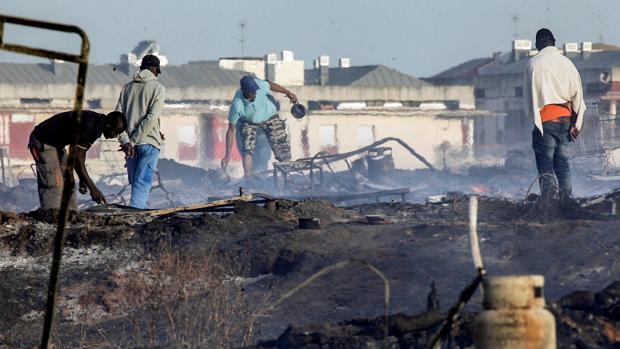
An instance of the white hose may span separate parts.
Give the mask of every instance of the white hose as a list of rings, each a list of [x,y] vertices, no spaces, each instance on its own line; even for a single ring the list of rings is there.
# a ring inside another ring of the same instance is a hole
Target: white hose
[[[478,197],[474,195],[470,197],[469,204],[469,235],[472,254],[473,261],[474,265],[478,271],[482,272],[484,270],[479,244],[477,230]]]

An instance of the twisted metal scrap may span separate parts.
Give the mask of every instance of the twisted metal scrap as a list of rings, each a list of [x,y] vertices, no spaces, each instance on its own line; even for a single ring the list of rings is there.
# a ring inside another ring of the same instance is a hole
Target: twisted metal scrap
[[[366,152],[378,146],[391,141],[397,142],[409,152],[417,159],[425,165],[431,170],[435,171],[436,169],[430,162],[409,145],[400,138],[392,137],[386,137],[362,148],[344,153],[332,154],[321,152],[310,158],[299,159],[296,161],[309,161],[313,162],[317,160],[322,160],[326,163],[330,163],[348,158],[352,156]]]

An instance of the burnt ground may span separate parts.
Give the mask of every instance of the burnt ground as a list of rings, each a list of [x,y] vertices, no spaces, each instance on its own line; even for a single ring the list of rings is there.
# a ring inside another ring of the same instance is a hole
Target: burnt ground
[[[517,166],[508,161],[490,166],[474,166],[435,171],[425,169],[413,170],[396,170],[378,178],[368,179],[368,173],[362,170],[354,175],[349,171],[332,173],[325,170],[323,187],[310,191],[313,195],[335,195],[341,193],[353,193],[372,192],[385,189],[409,188],[411,192],[405,198],[412,202],[424,202],[429,196],[442,195],[448,192],[457,192],[502,197],[514,200],[524,199],[535,177],[536,171],[532,164],[533,157],[526,154],[518,160],[529,164]],[[160,159],[158,163],[158,171],[163,189],[157,184],[152,190],[149,201],[149,207],[154,208],[172,207],[205,202],[211,197],[226,197],[237,194],[241,185],[249,192],[260,192],[282,197],[303,197],[309,195],[310,182],[308,176],[292,175],[289,178],[296,182],[285,189],[281,179],[277,187],[270,172],[249,184],[240,179],[219,180],[214,170],[207,170],[181,164],[171,159]],[[573,194],[577,197],[587,197],[608,192],[620,186],[620,176],[593,176],[598,168],[589,163],[575,163],[573,171]],[[20,179],[20,186],[10,187],[0,184],[0,211],[28,212],[38,208],[36,178]],[[99,179],[97,186],[105,195],[109,203],[128,204],[130,192],[127,188],[122,192],[126,176],[122,173],[118,175],[106,176]],[[95,205],[88,194],[77,194],[79,209],[85,209]],[[536,193],[538,184],[534,183],[532,190]],[[346,202],[350,205],[356,202]]]
[[[359,264],[320,277],[271,311],[264,310],[284,293],[324,267],[349,259],[363,260],[379,268],[389,279],[392,293],[390,308],[390,340],[394,347],[413,348],[423,344],[459,293],[474,277],[467,233],[467,197],[456,195],[436,204],[384,203],[340,208],[318,201],[295,202],[280,200],[276,213],[251,204],[238,204],[234,214],[178,214],[154,219],[93,215],[80,212],[71,218],[64,257],[58,313],[58,331],[54,339],[58,346],[173,347],[187,342],[190,346],[215,347],[257,345],[262,348],[315,348],[319,347],[364,348],[381,343],[383,304],[383,282]],[[604,206],[588,211],[568,205],[548,214],[537,204],[496,198],[481,198],[479,210],[479,232],[484,262],[490,275],[519,274],[543,274],[546,279],[545,294],[557,316],[561,347],[618,348],[620,341],[620,287],[612,282],[620,279],[620,221]],[[0,347],[32,347],[39,341],[50,258],[53,214],[37,211],[26,214],[0,214]],[[470,319],[480,310],[480,295],[475,296],[454,333],[452,347],[471,345]],[[299,230],[296,221],[304,216],[321,219],[321,229]],[[427,297],[432,281],[436,288],[440,312],[427,312]],[[367,225],[364,215],[382,215],[389,224]]]

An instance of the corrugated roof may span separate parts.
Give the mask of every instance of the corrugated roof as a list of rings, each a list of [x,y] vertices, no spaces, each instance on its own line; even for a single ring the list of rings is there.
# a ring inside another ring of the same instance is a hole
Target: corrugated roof
[[[620,51],[620,47],[618,47],[618,46],[605,43],[597,42],[599,43],[593,43],[592,45],[592,49],[594,50],[613,51]]]
[[[162,73],[159,78],[160,82],[167,87],[179,87],[183,88],[195,86],[202,87],[227,86],[237,85],[239,81],[246,73],[239,71],[222,69],[209,60],[202,62],[191,62],[187,64],[162,67]],[[428,83],[414,77],[395,70],[382,65],[371,65],[346,68],[330,68],[328,85],[337,86],[417,86],[428,85]],[[77,76],[77,65],[64,63],[37,64],[5,63],[0,62],[0,83],[21,84],[74,84]],[[131,78],[120,65],[105,64],[107,65],[90,65],[87,74],[87,85],[121,85],[127,83]],[[318,85],[318,70],[305,70],[305,76],[306,84]],[[131,67],[131,72],[135,71],[135,67]]]
[[[162,67],[162,73],[158,79],[167,87],[183,87],[200,86],[204,87],[237,85],[239,80],[247,73],[231,70],[225,70],[206,62],[198,62],[189,64]],[[32,64],[10,63],[0,63],[0,83],[21,84],[61,84],[74,83],[77,76],[77,65],[71,64]],[[131,77],[122,70],[119,65],[90,65],[87,74],[87,85],[121,85],[127,83]],[[54,68],[57,68],[57,73],[54,73]]]
[[[573,57],[569,57],[578,70],[601,69],[605,69],[610,67],[613,65],[620,65],[620,51],[604,51],[602,52],[592,52],[588,58],[583,59],[580,53],[576,53]],[[492,62],[480,68],[478,73],[481,75],[514,74],[524,73],[529,59],[525,58],[515,62],[501,63]]]
[[[528,62],[529,58],[524,58],[516,62],[511,62],[505,63],[497,61],[491,62],[484,66],[479,69],[479,75],[485,75],[508,74],[514,74],[523,73]]]
[[[580,55],[577,57],[571,59],[578,69],[588,69],[607,68],[616,65],[620,64],[620,51],[606,51],[602,52],[595,52],[591,53],[589,58],[583,60]]]
[[[178,87],[182,88],[196,86],[208,87],[237,85],[239,81],[246,73],[239,71],[222,69],[211,62],[192,62],[187,64],[162,67],[162,73],[159,78],[160,82],[168,87]],[[428,83],[414,77],[395,70],[382,65],[371,65],[346,68],[330,68],[328,85],[335,86],[417,86],[428,85]],[[74,84],[77,74],[77,65],[63,63],[49,64],[0,63],[0,83],[21,84]],[[90,65],[87,74],[87,85],[122,85],[130,80],[130,75],[118,65],[108,64],[104,65]],[[306,84],[318,84],[318,70],[305,70],[305,76]],[[131,71],[135,71],[135,68],[131,67]]]
[[[512,62],[512,52],[503,52],[495,62],[491,57],[483,58],[478,58],[470,60],[448,69],[428,78],[428,80],[443,79],[453,79],[457,78],[470,77],[479,75],[518,74],[523,73],[528,62],[529,58],[523,58],[516,62]],[[594,50],[605,49],[601,52],[591,52],[589,57],[585,59],[582,58],[581,53],[576,53],[573,57],[569,57],[579,70],[598,69],[604,69],[614,65],[620,65],[620,48],[612,45],[597,43],[592,45]]]
[[[327,86],[419,86],[428,85],[428,83],[414,77],[382,65],[369,65],[367,66],[357,66],[346,68],[329,68],[329,74]],[[305,70],[305,84],[310,85],[319,85],[319,69]]]
[[[455,78],[472,77],[478,75],[478,69],[483,66],[492,61],[493,59],[489,57],[483,58],[478,58],[470,60],[452,67],[435,75],[430,78],[435,79],[446,79]]]

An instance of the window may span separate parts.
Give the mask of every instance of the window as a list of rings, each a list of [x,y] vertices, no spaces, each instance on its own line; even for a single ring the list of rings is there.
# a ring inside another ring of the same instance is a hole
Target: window
[[[33,105],[42,104],[47,104],[51,103],[52,99],[50,98],[20,98],[20,103],[23,104],[35,104]]]
[[[357,144],[359,147],[363,147],[373,143],[375,141],[374,128],[373,126],[360,126],[357,130]]]
[[[197,142],[196,125],[184,125],[176,128],[176,135],[179,141],[178,144],[178,158],[181,160],[192,161],[197,159]]]
[[[101,109],[101,99],[91,99],[87,101],[88,107],[90,109]]]
[[[609,88],[609,85],[603,84],[605,83],[593,82],[595,83],[590,83],[586,84],[586,86],[585,93],[592,94],[602,94],[606,92]]]
[[[485,90],[483,89],[477,88],[475,89],[474,90],[474,94],[475,98],[485,98]]]
[[[523,87],[519,86],[520,87],[515,87],[515,96],[518,97],[523,97]]]
[[[336,133],[337,129],[336,125],[332,124],[330,125],[320,125],[319,132],[319,139],[320,147],[321,151],[324,151],[332,153],[337,153],[337,135]]]

